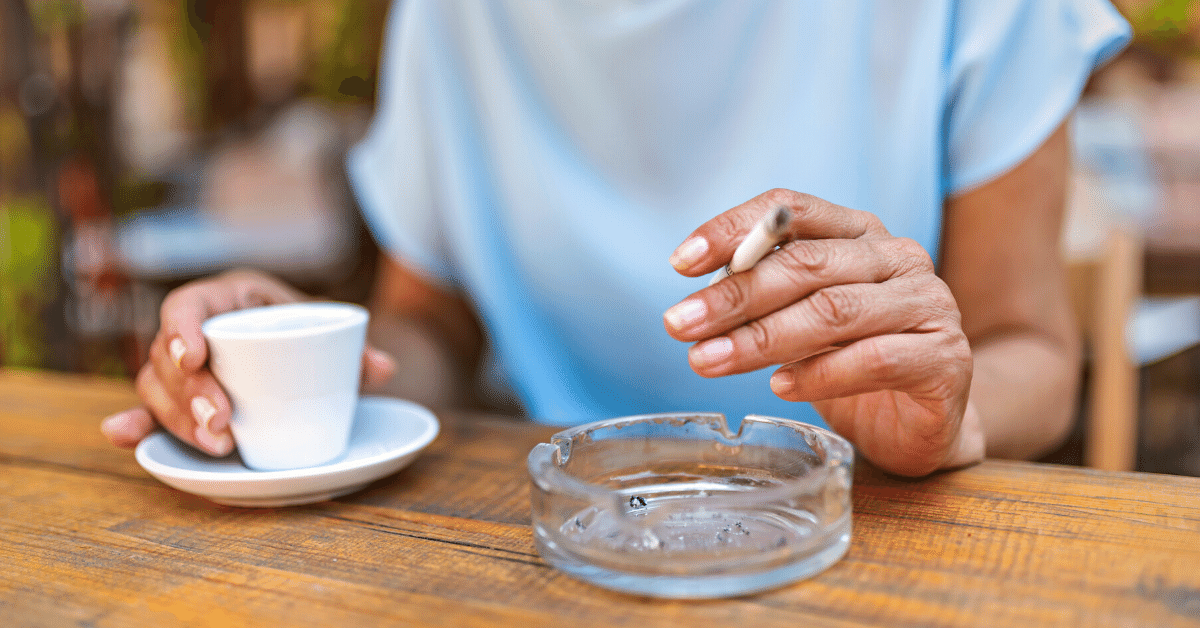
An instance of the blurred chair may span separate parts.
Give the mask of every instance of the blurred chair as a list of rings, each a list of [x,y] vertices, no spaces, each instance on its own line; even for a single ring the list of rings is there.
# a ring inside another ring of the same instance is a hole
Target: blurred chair
[[[1135,304],[1140,297],[1141,247],[1139,238],[1125,228],[1113,228],[1100,257],[1095,259],[1072,260],[1069,265],[1073,305],[1089,351],[1089,387],[1086,393],[1084,462],[1087,466],[1111,470],[1132,470],[1136,463],[1138,411],[1138,366],[1132,354],[1126,333]]]
[[[1089,350],[1090,381],[1086,399],[1084,464],[1106,470],[1134,470],[1137,461],[1139,428],[1139,368],[1200,344],[1200,297],[1151,298],[1143,295],[1143,226],[1159,206],[1158,190],[1160,184],[1136,118],[1136,106],[1123,104],[1081,107],[1074,124],[1077,165],[1064,245],[1068,261],[1073,304]]]
[[[1134,470],[1138,445],[1140,368],[1200,344],[1200,297],[1147,297],[1142,294],[1143,246],[1139,235],[1127,228],[1113,227],[1099,259],[1071,261],[1069,268],[1073,301],[1080,326],[1090,349],[1090,385],[1087,394],[1084,462],[1087,466],[1109,470]]]

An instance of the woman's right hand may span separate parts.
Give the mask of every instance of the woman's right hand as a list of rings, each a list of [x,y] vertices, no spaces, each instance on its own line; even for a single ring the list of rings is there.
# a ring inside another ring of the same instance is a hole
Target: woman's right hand
[[[238,270],[187,284],[171,292],[162,304],[159,330],[150,347],[149,358],[136,377],[136,389],[143,405],[110,416],[102,421],[101,430],[115,446],[132,447],[160,425],[180,439],[216,456],[229,455],[234,445],[230,430],[231,404],[207,366],[207,348],[200,326],[208,318],[226,312],[253,307],[301,301],[307,299],[304,295],[272,277],[255,271]],[[368,346],[364,351],[363,377],[365,387],[376,386],[387,381],[395,370],[394,362],[387,354]]]

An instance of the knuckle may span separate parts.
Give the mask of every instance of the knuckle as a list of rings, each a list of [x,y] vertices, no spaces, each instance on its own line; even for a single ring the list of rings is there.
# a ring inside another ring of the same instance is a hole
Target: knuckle
[[[904,251],[919,264],[919,269],[933,272],[934,266],[931,256],[924,246],[923,246],[915,240],[910,238],[901,238],[900,241]]]
[[[864,345],[863,350],[865,354],[863,360],[868,369],[871,378],[886,382],[893,380],[905,365],[905,361],[898,352],[885,350],[881,343],[871,342]]]
[[[875,268],[874,279],[879,282],[894,278],[899,274],[895,269],[895,254],[886,241],[866,240],[864,244],[865,252],[864,256],[868,258]]]
[[[753,289],[750,282],[744,274],[739,273],[722,281],[710,287],[712,298],[710,304],[715,311],[730,310],[736,315],[742,312],[753,297]]]
[[[930,274],[928,283],[921,291],[928,295],[926,309],[932,319],[940,322],[945,325],[956,326],[961,325],[961,315],[953,294],[946,283],[935,275]]]
[[[838,368],[831,360],[823,359],[814,359],[803,362],[803,377],[797,377],[797,382],[801,382],[806,388],[808,395],[822,397],[828,397],[830,391],[838,388],[844,381],[844,377]]]
[[[709,234],[710,240],[729,242],[737,239],[742,234],[742,229],[735,217],[732,211],[722,213],[714,217],[708,225],[712,232]]]
[[[226,395],[223,389],[211,374],[206,371],[198,376],[190,379],[188,383],[189,397],[197,395],[202,395],[209,399],[219,411],[223,411],[229,408],[229,403]]]
[[[173,360],[169,355],[167,349],[167,339],[160,334],[160,337],[155,340],[151,345],[147,361],[144,366],[145,369],[152,370],[159,381],[164,383],[172,380],[179,372]]]
[[[176,288],[168,293],[161,304],[159,311],[160,334],[170,327],[169,322],[186,314],[189,307],[194,307],[193,303],[196,301],[196,295],[201,291],[205,290],[209,280],[197,280]]]
[[[947,366],[944,371],[935,371],[931,369],[922,380],[928,383],[928,388],[922,392],[927,396],[938,399],[955,399],[968,383],[960,375],[960,371]]]
[[[260,291],[257,285],[249,282],[239,282],[234,285],[235,293],[235,302],[242,308],[246,308],[259,307],[269,305],[271,301],[267,295]]]
[[[961,333],[951,334],[950,341],[946,350],[947,356],[946,363],[954,365],[966,365],[968,368],[973,365],[973,353],[969,342],[965,335]]]
[[[257,281],[262,276],[261,273],[253,269],[243,267],[239,267],[228,270],[211,279],[214,283],[227,281],[237,283],[244,283]]]
[[[788,243],[775,254],[781,256],[784,263],[795,270],[801,270],[811,275],[820,276],[826,275],[834,265],[834,252],[820,241],[797,240]]]
[[[857,320],[862,310],[862,305],[858,299],[846,290],[838,286],[822,288],[815,292],[806,299],[818,322],[835,329],[842,329],[850,326]]]
[[[276,286],[270,279],[268,275],[254,269],[238,268],[227,272],[214,279],[210,285],[213,293],[223,295],[227,299],[231,299],[232,308],[240,309],[265,306],[291,299],[277,293]]]
[[[744,325],[745,335],[749,341],[751,346],[758,355],[768,355],[775,343],[775,333],[771,326],[761,319],[756,319]]]
[[[932,259],[927,250],[915,240],[906,238],[894,238],[889,242],[890,254],[896,258],[901,273],[924,272],[934,272],[934,265]]]
[[[187,289],[186,286],[170,291],[163,300],[159,309],[159,317],[160,333],[166,322],[172,315],[178,301],[180,300],[182,291]]]
[[[798,192],[784,188],[773,188],[762,195],[762,199],[773,205],[781,205],[790,206],[794,204],[799,200],[803,200],[804,195]]]
[[[869,238],[878,238],[882,236],[887,236],[889,232],[880,218],[874,213],[867,211],[843,208],[847,220],[852,224],[859,224],[862,231],[862,236]]]

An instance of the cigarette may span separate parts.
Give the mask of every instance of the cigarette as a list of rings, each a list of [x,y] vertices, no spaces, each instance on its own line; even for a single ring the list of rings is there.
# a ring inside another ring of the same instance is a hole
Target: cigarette
[[[750,269],[786,238],[793,214],[784,206],[777,206],[760,220],[736,249],[730,262],[715,273],[710,281],[710,286],[733,274]]]

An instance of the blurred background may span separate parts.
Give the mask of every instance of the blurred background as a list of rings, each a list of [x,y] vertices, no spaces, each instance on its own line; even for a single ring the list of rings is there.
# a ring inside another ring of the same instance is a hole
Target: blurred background
[[[50,369],[129,378],[144,360],[164,294],[184,281],[237,266],[253,266],[277,273],[310,293],[361,303],[371,283],[377,251],[359,218],[341,166],[345,150],[363,134],[372,112],[380,44],[389,0],[0,0],[0,368]],[[1141,470],[1200,475],[1200,253],[1200,0],[1121,0],[1116,3],[1135,27],[1135,43],[1092,80],[1075,122],[1076,170],[1064,251],[1071,263],[1077,310],[1092,347],[1079,429],[1055,461],[1080,464],[1088,457],[1088,425],[1094,415],[1131,404],[1133,465]]]

